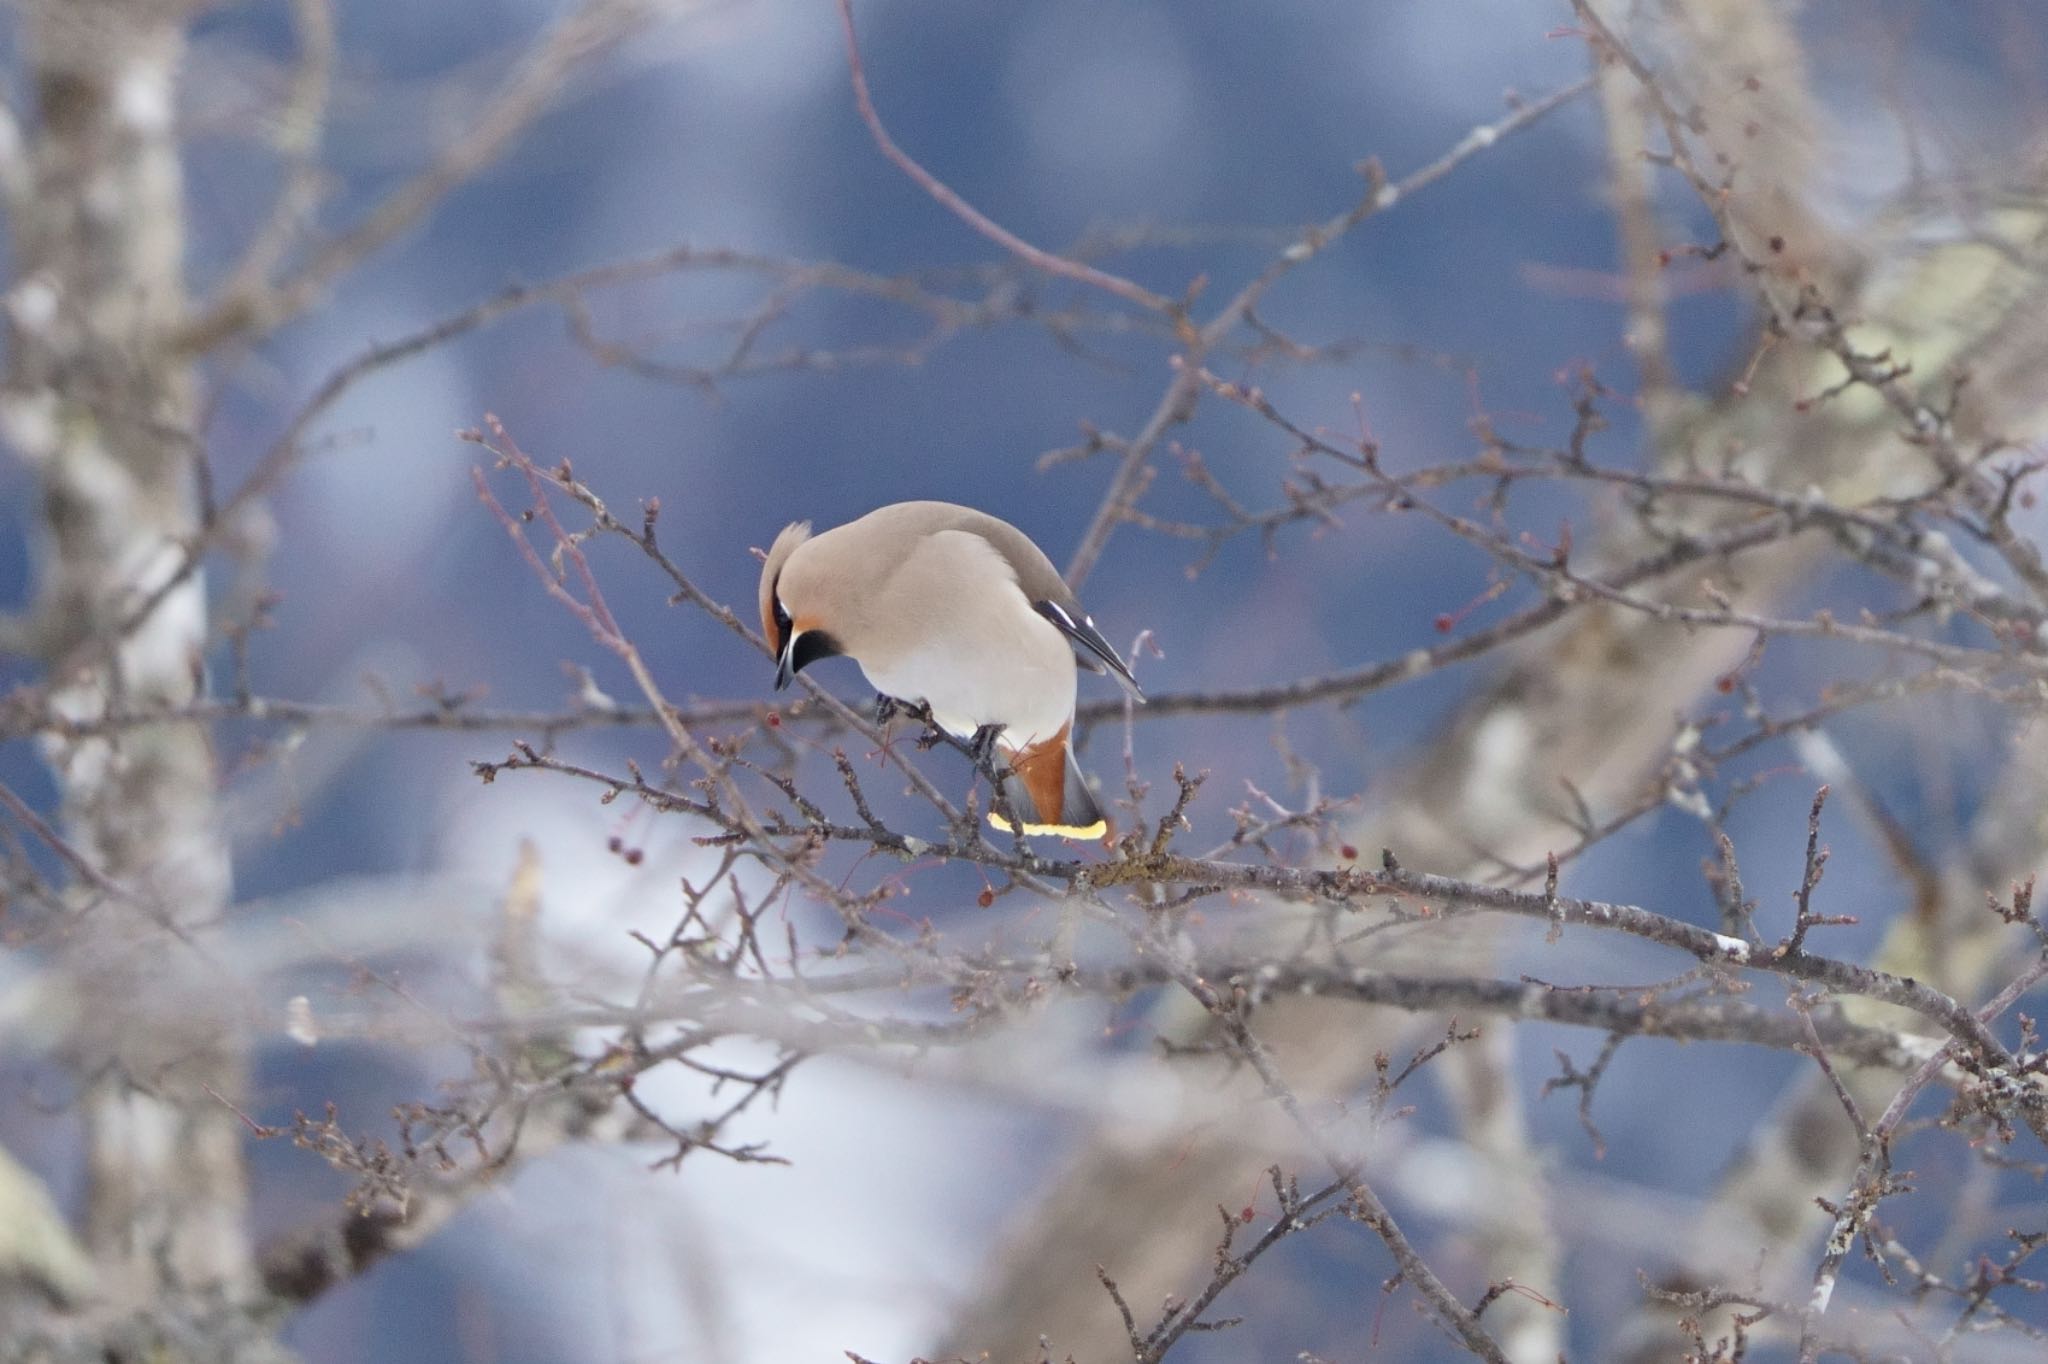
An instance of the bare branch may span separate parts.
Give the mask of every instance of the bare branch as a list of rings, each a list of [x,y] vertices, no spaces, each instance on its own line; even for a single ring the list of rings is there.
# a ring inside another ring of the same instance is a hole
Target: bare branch
[[[609,53],[643,26],[655,11],[653,0],[586,0],[521,59],[490,101],[428,167],[387,195],[354,227],[316,248],[294,275],[272,282],[257,261],[245,263],[221,298],[182,328],[176,340],[181,350],[202,354],[230,338],[249,340],[267,334],[321,300],[331,285],[423,218],[447,193],[498,160],[534,121],[559,102],[572,74]]]

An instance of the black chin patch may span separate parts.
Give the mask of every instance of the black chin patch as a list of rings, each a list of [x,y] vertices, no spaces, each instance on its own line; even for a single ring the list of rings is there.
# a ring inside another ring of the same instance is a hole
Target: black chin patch
[[[791,673],[799,672],[819,659],[842,655],[843,651],[837,640],[824,631],[813,629],[804,632],[796,639],[790,661]]]

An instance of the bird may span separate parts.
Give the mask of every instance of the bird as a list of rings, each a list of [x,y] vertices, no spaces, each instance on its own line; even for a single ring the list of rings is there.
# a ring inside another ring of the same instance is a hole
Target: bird
[[[1096,627],[1050,560],[1020,529],[994,516],[962,505],[929,500],[894,503],[815,535],[809,521],[791,523],[778,534],[764,558],[758,594],[764,638],[776,661],[776,690],[819,659],[845,655],[855,660],[884,703],[924,707],[934,725],[957,738],[972,738],[979,757],[1000,753],[1009,770],[1000,776],[1002,795],[1027,834],[1082,840],[1105,838],[1109,825],[1077,766],[1071,745],[1078,667],[1108,674],[1138,703],[1145,697],[1130,669]],[[1012,823],[991,811],[990,823],[1007,831]]]

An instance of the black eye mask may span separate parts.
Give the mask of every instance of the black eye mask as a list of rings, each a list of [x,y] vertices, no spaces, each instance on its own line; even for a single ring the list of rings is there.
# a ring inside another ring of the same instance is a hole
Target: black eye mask
[[[790,667],[793,674],[801,671],[811,663],[823,658],[838,656],[844,652],[838,641],[824,631],[813,629],[805,632],[797,639],[791,657]]]

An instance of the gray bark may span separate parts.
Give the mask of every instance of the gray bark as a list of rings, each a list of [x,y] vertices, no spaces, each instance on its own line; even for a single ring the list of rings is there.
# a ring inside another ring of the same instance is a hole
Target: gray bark
[[[186,28],[198,6],[178,0],[38,0],[22,10],[35,102],[8,216],[17,278],[6,300],[10,365],[0,412],[9,448],[37,473],[43,501],[36,602],[21,638],[49,666],[49,706],[59,714],[87,720],[119,706],[179,705],[199,691],[207,642],[204,582],[185,562],[201,522],[196,490],[195,382],[190,360],[166,342],[184,318],[184,212],[174,95]],[[218,993],[189,989],[205,959],[196,936],[219,919],[230,897],[229,858],[218,828],[215,759],[203,729],[185,725],[131,729],[111,738],[51,739],[44,750],[61,786],[61,830],[76,871],[54,939],[71,989],[69,1059],[90,1080],[81,1097],[89,1188],[84,1244],[97,1271],[99,1300],[87,1321],[52,1320],[43,1344],[56,1359],[97,1339],[105,1349],[174,1359],[235,1357],[240,1348],[201,1324],[246,1296],[251,1280],[240,1122],[218,1097],[237,1098],[244,1069]],[[33,1331],[13,1342],[36,1359]]]

